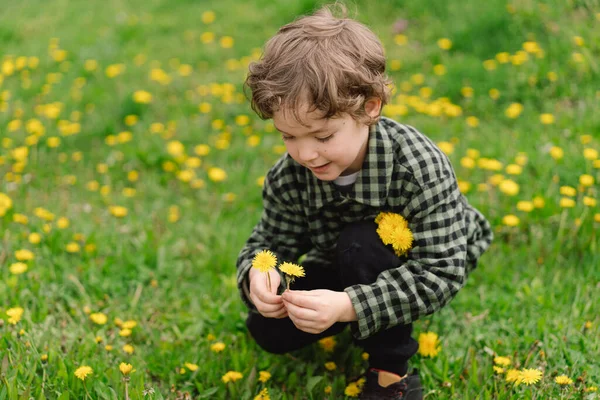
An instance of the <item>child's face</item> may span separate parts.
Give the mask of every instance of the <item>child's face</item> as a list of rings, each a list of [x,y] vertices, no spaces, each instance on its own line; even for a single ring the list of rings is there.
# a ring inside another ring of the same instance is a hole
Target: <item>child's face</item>
[[[273,116],[273,121],[276,128],[282,135],[287,151],[294,160],[312,171],[316,178],[326,181],[331,181],[342,175],[346,175],[360,170],[366,154],[369,134],[369,127],[354,120],[350,115],[346,114],[335,118],[323,119],[320,110],[308,112],[304,106],[300,111],[300,116],[306,126],[297,121],[291,112],[276,111]]]

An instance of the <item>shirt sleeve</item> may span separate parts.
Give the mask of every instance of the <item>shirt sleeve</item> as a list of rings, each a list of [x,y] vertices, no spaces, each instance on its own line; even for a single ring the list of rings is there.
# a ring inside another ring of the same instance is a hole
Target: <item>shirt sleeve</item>
[[[357,322],[351,325],[354,336],[358,339],[363,339],[377,332],[397,325],[410,323],[419,318],[437,311],[450,301],[464,284],[466,277],[466,264],[467,232],[465,218],[465,204],[456,182],[453,172],[447,170],[441,177],[426,184],[418,184],[414,181],[414,191],[408,204],[403,213],[413,234],[413,246],[399,267],[382,272],[374,283],[369,285],[354,285],[344,289],[350,297],[358,318]]]
[[[283,261],[289,261],[296,262],[301,254],[307,251],[310,243],[308,239],[306,222],[302,216],[302,209],[295,195],[296,191],[291,189],[291,185],[285,183],[291,177],[282,175],[282,170],[277,171],[272,169],[266,176],[263,188],[263,210],[260,220],[254,228],[249,238],[239,254],[237,262],[237,282],[241,297],[244,302],[251,310],[256,310],[249,298],[248,275],[254,255],[264,249],[270,250],[276,254],[279,263]]]

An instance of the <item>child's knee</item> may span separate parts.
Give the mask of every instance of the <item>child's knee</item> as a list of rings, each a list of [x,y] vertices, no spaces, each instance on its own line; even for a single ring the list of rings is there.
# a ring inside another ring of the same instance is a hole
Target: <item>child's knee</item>
[[[279,334],[280,330],[276,328],[274,322],[281,322],[281,320],[268,319],[259,314],[250,314],[246,321],[246,325],[251,335],[257,344],[265,351],[275,354],[283,354],[292,350],[285,340],[283,340]]]

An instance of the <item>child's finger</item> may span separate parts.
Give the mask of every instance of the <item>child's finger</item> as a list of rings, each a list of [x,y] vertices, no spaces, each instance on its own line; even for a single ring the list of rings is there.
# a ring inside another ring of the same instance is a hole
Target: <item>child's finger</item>
[[[285,306],[289,314],[301,319],[310,320],[314,319],[317,315],[316,311],[307,308],[303,308],[299,306],[284,300]]]
[[[271,307],[269,307],[263,310],[259,309],[260,313],[264,316],[268,318],[281,318],[282,315],[287,313],[287,311],[283,305],[282,303],[278,308],[274,309]]]
[[[272,293],[267,291],[259,291],[255,294],[261,302],[268,304],[281,304],[282,301],[281,296]]]
[[[282,309],[276,312],[270,314],[269,317],[272,318],[281,319],[287,317],[288,315],[287,309],[284,307],[282,307]]]
[[[315,302],[314,297],[304,295],[298,292],[294,292],[286,291],[281,296],[285,301],[293,304],[300,307],[313,310],[317,310],[317,305]]]

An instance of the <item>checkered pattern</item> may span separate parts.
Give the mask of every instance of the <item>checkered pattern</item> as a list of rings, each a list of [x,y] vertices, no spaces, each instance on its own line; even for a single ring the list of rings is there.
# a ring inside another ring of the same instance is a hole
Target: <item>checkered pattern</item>
[[[458,189],[455,175],[447,157],[433,142],[413,128],[382,117],[379,123],[371,127],[367,155],[356,182],[348,192],[340,192],[332,182],[318,180],[310,171],[285,154],[268,172],[263,189],[263,214],[238,258],[238,285],[244,301],[250,308],[254,308],[247,298],[246,278],[254,255],[262,249],[270,249],[277,254],[280,261],[297,261],[301,255],[306,255],[305,262],[318,262],[325,268],[332,266],[335,247],[340,232],[345,224],[366,219],[374,219],[380,211],[399,213],[406,218],[414,237],[413,247],[398,268],[385,271],[372,284],[350,286],[344,290],[350,297],[359,321],[351,326],[356,339],[366,338],[381,330],[400,324],[406,324],[436,311],[449,302],[464,284],[469,272],[475,267],[480,256],[490,245],[493,235],[490,225],[480,212],[470,205]]]

